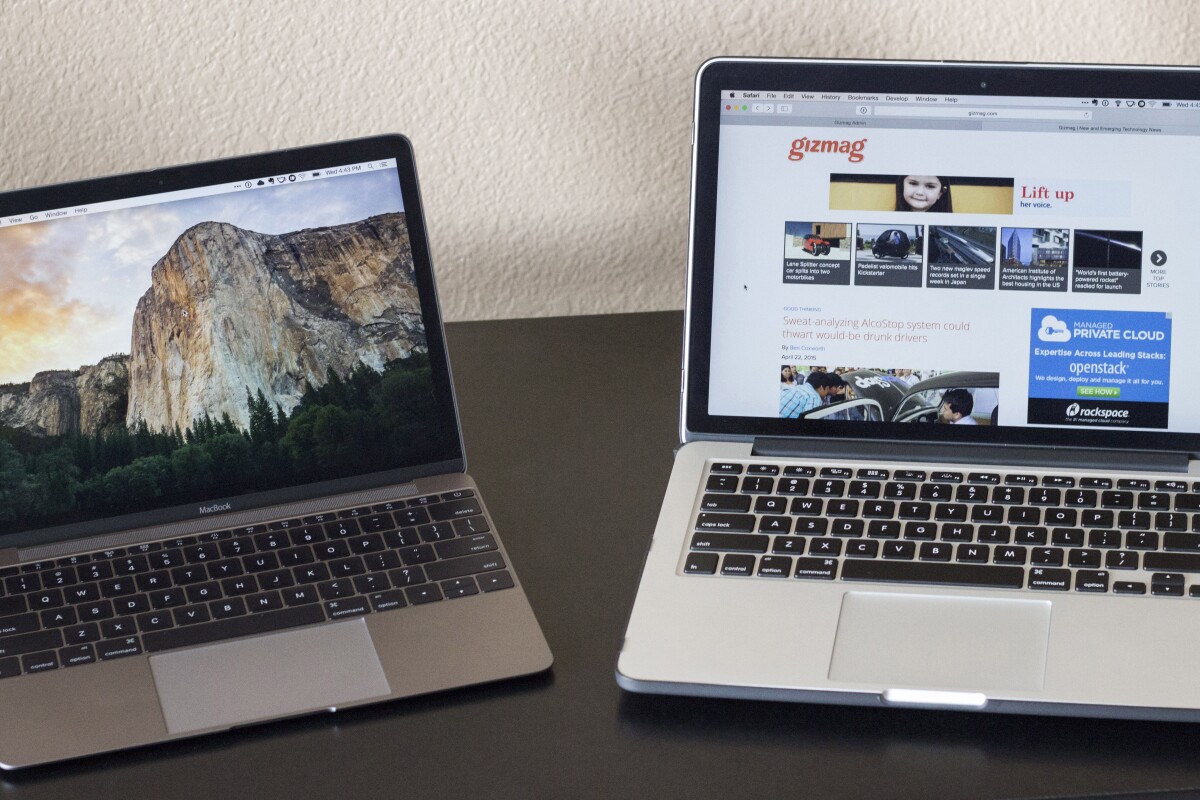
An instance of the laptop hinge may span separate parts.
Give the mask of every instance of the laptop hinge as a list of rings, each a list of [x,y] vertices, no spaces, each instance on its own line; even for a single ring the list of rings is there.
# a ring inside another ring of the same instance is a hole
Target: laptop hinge
[[[801,438],[755,438],[752,454],[757,456],[811,458],[853,458],[867,460],[1004,465],[1050,468],[1122,470],[1131,471],[1188,472],[1190,454],[1185,452],[1126,451],[1095,448],[1047,447],[974,443],[964,448],[949,448],[943,443],[902,442],[836,437],[805,437]]]

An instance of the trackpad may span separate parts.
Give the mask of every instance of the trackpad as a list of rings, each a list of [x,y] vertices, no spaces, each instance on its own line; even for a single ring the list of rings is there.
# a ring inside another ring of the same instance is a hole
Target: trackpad
[[[337,707],[348,703],[390,694],[390,688],[363,618],[347,622],[282,632],[251,639],[231,641],[151,656],[150,663],[168,730],[172,734],[226,727],[281,716]]]
[[[876,684],[885,687],[912,687],[979,691],[990,689],[1040,689],[1043,684],[1051,610],[1050,601],[886,594],[850,591],[843,599],[829,675],[834,680]]]

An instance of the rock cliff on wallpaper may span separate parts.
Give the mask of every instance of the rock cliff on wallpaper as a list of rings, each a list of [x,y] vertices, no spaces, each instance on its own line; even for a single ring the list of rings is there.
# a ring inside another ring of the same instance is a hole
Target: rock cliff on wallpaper
[[[106,434],[125,423],[128,388],[128,356],[116,355],[104,359],[95,365],[83,367],[77,371],[57,370],[40,372],[28,383],[0,387],[0,425],[23,429],[36,435],[54,436],[81,433],[88,435]]]
[[[248,427],[247,391],[271,398],[290,413],[307,389],[325,384],[329,369],[344,377],[361,361],[379,372],[387,361],[426,350],[404,213],[391,213],[348,224],[277,235],[261,234],[216,221],[199,224],[184,232],[151,270],[151,286],[139,300],[133,319],[130,352],[75,371],[58,370],[39,373],[28,383],[0,387],[0,424],[45,436],[108,433],[116,425],[136,426],[144,421],[151,431],[185,429],[206,412],[217,420],[225,413],[242,428]]]
[[[187,230],[152,268],[152,285],[139,301],[132,325],[127,422],[131,427],[143,420],[152,430],[184,428],[207,411],[215,418],[226,413],[243,428],[249,423],[246,396],[261,391],[290,413],[308,387],[325,384],[328,369],[345,376],[360,361],[379,371],[387,361],[426,349],[403,213],[376,216],[357,223],[274,236],[256,233],[223,223],[204,223]]]

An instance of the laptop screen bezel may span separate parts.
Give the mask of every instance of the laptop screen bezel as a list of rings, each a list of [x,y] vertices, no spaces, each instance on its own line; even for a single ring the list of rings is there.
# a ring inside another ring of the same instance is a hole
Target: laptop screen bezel
[[[436,424],[454,427],[454,446],[438,461],[230,497],[214,497],[195,503],[8,534],[0,537],[0,547],[22,547],[190,520],[204,517],[197,506],[230,503],[232,513],[313,498],[405,483],[426,476],[465,472],[466,460],[424,218],[412,146],[407,138],[396,133],[373,137],[244,156],[20,190],[0,194],[0,217],[35,211],[99,203],[197,188],[258,177],[390,159],[395,161],[413,259],[414,273],[424,324],[436,403],[444,415]],[[213,526],[220,526],[219,515],[212,515]]]
[[[717,178],[720,149],[720,91],[734,89],[761,91],[833,91],[849,93],[902,93],[1064,97],[1096,96],[1200,99],[1200,70],[1169,67],[1119,67],[1088,65],[1029,65],[1025,64],[720,58],[704,63],[697,74],[695,95],[691,211],[684,352],[684,376],[681,409],[681,439],[750,440],[766,437],[833,437],[849,435],[900,441],[981,443],[1049,447],[1097,447],[1170,452],[1200,453],[1200,434],[1042,427],[923,425],[883,422],[848,429],[845,421],[801,420],[709,414],[709,392],[717,203]]]

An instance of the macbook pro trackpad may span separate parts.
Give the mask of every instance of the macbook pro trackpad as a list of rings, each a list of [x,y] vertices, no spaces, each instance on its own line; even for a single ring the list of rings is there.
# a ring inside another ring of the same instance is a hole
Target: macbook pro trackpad
[[[364,620],[360,618],[347,622],[281,632],[251,639],[237,640],[151,656],[150,663],[168,730],[172,734],[226,727],[269,718],[335,707],[356,701],[388,695],[391,691]]]
[[[1043,684],[1051,610],[1050,601],[849,592],[843,599],[829,675],[832,680],[877,684],[886,687],[912,687],[955,690],[1040,689]]]

